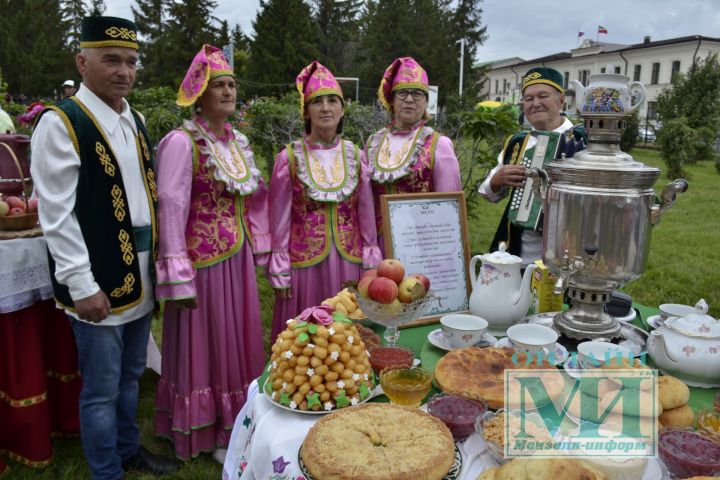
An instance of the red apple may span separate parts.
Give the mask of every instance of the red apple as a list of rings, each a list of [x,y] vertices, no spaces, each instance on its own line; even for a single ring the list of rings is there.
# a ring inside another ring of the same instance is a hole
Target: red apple
[[[0,217],[2,216],[6,216],[8,213],[10,209],[9,205],[4,201],[2,200],[0,200]]]
[[[7,215],[8,216],[12,216],[23,215],[25,214],[25,210],[23,208],[13,207],[12,209],[11,207]]]
[[[415,274],[410,275],[410,277],[418,279],[424,286],[426,292],[430,290],[430,282],[429,278],[422,274],[415,273]]]
[[[388,278],[392,280],[398,285],[403,279],[405,275],[405,269],[401,262],[397,260],[393,259],[384,259],[378,267],[377,272],[378,277],[383,277]]]
[[[25,202],[20,198],[16,196],[9,196],[5,198],[5,202],[8,204],[11,209],[14,208],[21,208],[25,211]]]
[[[378,276],[376,267],[365,271],[361,278],[366,278],[366,277],[370,278],[374,278]]]
[[[27,209],[27,213],[36,213],[38,210],[38,199],[36,198],[29,198],[28,201]]]
[[[398,288],[395,282],[389,278],[381,277],[376,277],[370,283],[368,289],[368,293],[371,299],[372,299],[379,303],[388,304],[397,298],[398,292]]]
[[[365,298],[369,298],[368,290],[370,283],[377,277],[364,276],[359,282],[357,288],[359,294]]]
[[[398,285],[398,299],[404,303],[409,303],[419,299],[425,296],[426,290],[422,282],[416,278],[412,277],[407,277]]]

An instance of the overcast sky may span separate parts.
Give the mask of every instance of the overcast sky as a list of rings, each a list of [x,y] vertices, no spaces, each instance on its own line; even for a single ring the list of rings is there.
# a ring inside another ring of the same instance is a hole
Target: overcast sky
[[[642,43],[644,35],[650,35],[654,41],[697,34],[712,37],[720,37],[720,0],[607,0],[603,1],[575,0],[483,0],[482,23],[487,26],[488,38],[475,60],[480,62],[515,57],[530,59],[569,50],[577,46],[579,29],[585,32],[585,38],[596,39],[597,27],[602,26],[608,30],[608,35],[600,35],[600,41],[624,44]],[[217,17],[228,21],[231,27],[238,23],[247,34],[252,34],[252,22],[259,7],[259,0],[218,0]],[[135,0],[106,0],[107,10],[105,15],[111,15],[132,18],[131,6]]]

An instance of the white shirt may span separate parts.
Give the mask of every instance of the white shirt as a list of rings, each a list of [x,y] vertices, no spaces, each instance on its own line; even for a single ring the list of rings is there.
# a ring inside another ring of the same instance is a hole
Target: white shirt
[[[55,277],[60,284],[66,285],[73,300],[85,299],[101,290],[91,271],[89,256],[74,210],[80,165],[80,159],[70,139],[67,129],[59,116],[52,111],[45,114],[34,130],[31,141],[31,173],[38,198],[39,215],[49,250],[56,262]],[[137,128],[128,104],[123,98],[123,112],[119,114],[82,84],[75,96],[92,112],[106,136],[115,155],[122,177],[133,227],[151,225],[151,214],[136,147]],[[139,318],[152,311],[154,304],[153,289],[149,271],[150,252],[146,251],[138,254],[143,294],[141,302],[136,306],[118,314],[111,314],[98,325],[119,325]],[[78,318],[76,314],[66,310],[69,315]]]
[[[523,262],[522,263],[523,268],[538,259],[542,259],[542,234],[536,231],[528,229],[523,229],[521,236],[521,249]],[[504,186],[497,192],[493,191],[490,183],[493,177],[503,165],[504,150],[498,156],[498,164],[490,172],[478,189],[479,194],[492,203],[497,203],[508,194],[509,188]],[[552,132],[562,133],[573,127],[573,124],[565,117],[563,123]],[[537,142],[536,137],[531,135],[528,140],[526,150],[532,148]]]

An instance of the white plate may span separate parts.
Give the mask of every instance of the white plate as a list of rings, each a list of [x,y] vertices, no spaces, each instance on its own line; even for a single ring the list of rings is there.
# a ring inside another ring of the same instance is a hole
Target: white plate
[[[462,347],[453,347],[440,328],[430,332],[427,337],[429,342],[436,347],[448,351],[452,351]],[[485,333],[481,340],[473,346],[482,348],[492,346],[497,342],[497,338],[488,333]]]
[[[557,365],[563,364],[568,358],[568,351],[562,344],[555,342],[555,348],[553,352],[554,360],[555,360],[554,364]],[[494,346],[500,348],[513,348],[508,337],[504,337],[497,341]]]
[[[302,414],[318,415],[322,415],[334,412],[339,409],[335,408],[329,410],[324,410],[324,409],[316,411],[312,410],[307,410],[293,409],[288,406],[283,405],[272,399],[270,394],[265,389],[268,379],[266,381],[262,389],[262,391],[265,397],[270,403],[279,408],[289,411]],[[371,392],[370,395],[363,400],[360,401],[356,404],[359,405],[368,402],[368,401],[383,392],[378,384]],[[344,407],[340,410],[354,406],[350,404],[346,407]]]

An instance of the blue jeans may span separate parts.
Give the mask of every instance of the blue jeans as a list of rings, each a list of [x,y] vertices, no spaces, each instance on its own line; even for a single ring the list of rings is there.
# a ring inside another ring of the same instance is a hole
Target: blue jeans
[[[123,325],[111,326],[94,325],[70,318],[79,354],[79,369],[83,379],[83,384],[80,396],[80,415],[81,437],[84,452],[93,480],[113,480],[124,477],[122,462],[134,456],[138,451],[140,444],[140,434],[136,419],[139,390],[139,379],[146,367],[146,351],[152,317],[151,313],[141,318]]]

